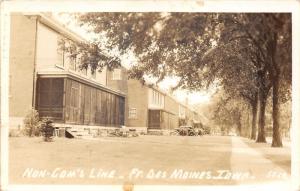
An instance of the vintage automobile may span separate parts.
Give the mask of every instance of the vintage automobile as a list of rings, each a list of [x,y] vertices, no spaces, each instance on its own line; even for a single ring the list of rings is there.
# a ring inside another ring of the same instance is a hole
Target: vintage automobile
[[[198,130],[198,135],[203,135],[207,134],[205,130],[206,129],[201,128],[197,128]]]
[[[186,126],[180,126],[179,128],[175,128],[174,131],[175,132],[170,133],[173,135],[189,136],[192,136],[203,135],[203,131],[199,128],[195,128],[191,126],[185,125]]]

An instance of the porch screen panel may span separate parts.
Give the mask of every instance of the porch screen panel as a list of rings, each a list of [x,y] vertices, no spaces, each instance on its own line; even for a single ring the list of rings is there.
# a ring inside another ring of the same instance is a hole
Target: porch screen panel
[[[97,90],[94,88],[92,88],[91,91],[91,108],[90,112],[91,110],[90,117],[90,124],[95,124],[96,120],[95,121],[96,117],[97,103]]]
[[[101,122],[100,124],[104,126],[106,126],[107,112],[107,93],[105,92],[101,92],[101,112],[100,110],[101,116]]]
[[[63,120],[63,99],[64,79],[62,78],[39,78],[38,81],[37,98],[38,96],[37,103],[37,108],[41,117],[50,117],[54,119],[55,120],[59,120],[59,121]]]
[[[96,95],[97,93],[96,100],[96,109],[95,118],[95,122],[97,125],[101,125],[101,90],[97,90]]]
[[[118,107],[119,111],[119,123],[120,125],[124,125],[125,119],[125,98],[121,97],[119,97],[119,109]]]
[[[51,106],[52,104],[55,108],[59,108],[63,106],[63,93],[64,83],[64,79],[60,78],[55,78],[53,79],[52,80],[52,92],[51,96],[53,96],[51,100]]]
[[[66,115],[66,122],[74,124],[82,124],[80,118],[81,113],[81,109],[80,90],[81,86],[79,82],[75,81],[76,80],[67,79],[66,84],[66,99],[65,97],[66,112],[65,117]]]
[[[85,105],[84,103],[85,99],[84,101],[85,95],[84,93],[85,89],[85,85],[83,84],[78,85],[80,86],[79,98],[80,102],[79,104],[80,110],[79,118],[80,124],[84,124],[84,105]]]
[[[84,89],[84,124],[89,124],[90,122],[90,118],[91,110],[90,112],[91,106],[91,87],[87,86],[85,86]]]
[[[88,85],[76,80],[68,78],[39,78],[37,88],[37,107],[40,113],[41,117],[51,117],[57,120],[71,124],[76,124],[95,125],[117,127],[124,125],[125,111],[125,98],[110,92]]]
[[[118,96],[116,96],[115,103],[116,101],[115,106],[115,111],[116,109],[115,116],[115,126],[120,126],[119,113],[120,112],[119,109],[119,101],[120,97]]]
[[[111,94],[109,93],[107,93],[107,104],[106,102],[107,112],[106,125],[109,126],[111,126]]]
[[[39,109],[44,109],[40,111],[43,112],[43,115],[50,115],[51,99],[50,95],[51,87],[51,79],[39,79],[38,84],[39,84],[38,95],[38,105]],[[45,109],[49,108],[48,109],[48,110]]]
[[[148,123],[149,128],[160,128],[161,126],[160,127],[161,118],[161,114],[160,110],[149,110],[148,118],[149,122],[148,120],[149,125]]]
[[[71,96],[71,100],[72,116],[72,121],[78,124],[80,120],[79,121],[80,114],[79,95],[79,83],[75,81],[72,81]]]
[[[71,110],[71,98],[70,100],[71,95],[71,91],[72,81],[70,79],[66,79],[65,95],[65,118],[66,122],[67,122],[71,121],[70,116],[72,111]]]
[[[115,126],[115,124],[116,118],[115,120],[116,109],[115,102],[116,104],[115,99],[115,95],[111,94],[111,107],[110,105],[111,111],[111,126]]]

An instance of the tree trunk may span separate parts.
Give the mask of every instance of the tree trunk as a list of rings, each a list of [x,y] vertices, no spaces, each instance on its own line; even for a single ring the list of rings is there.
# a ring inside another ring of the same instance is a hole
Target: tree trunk
[[[272,98],[273,104],[273,111],[272,115],[273,121],[273,130],[272,143],[272,147],[282,147],[282,142],[281,137],[279,120],[280,116],[280,112],[279,95],[279,75],[275,75],[273,79],[273,100]]]
[[[241,118],[239,115],[237,123],[238,136],[241,136],[242,134],[242,127]]]
[[[260,142],[264,143],[266,142],[265,133],[265,128],[264,130],[265,122],[265,111],[267,100],[267,96],[261,91],[259,98],[260,102],[259,107],[259,116],[258,129],[259,127],[258,132],[258,134],[256,142]]]
[[[279,89],[281,73],[280,67],[277,62],[276,60],[277,46],[278,46],[277,41],[278,37],[277,33],[274,33],[274,35],[272,43],[270,43],[270,50],[272,57],[271,63],[272,63],[271,67],[270,74],[272,78],[273,94],[273,99],[272,97],[273,105],[273,110],[272,114],[273,124],[272,146],[273,147],[282,147],[282,143],[280,129],[280,122],[279,124],[280,116],[280,109],[279,96],[280,94]]]
[[[256,93],[254,100],[254,101],[251,106],[252,108],[252,124],[251,135],[251,139],[254,140],[256,139],[257,126],[256,125],[257,121],[257,117],[258,103],[258,96]]]

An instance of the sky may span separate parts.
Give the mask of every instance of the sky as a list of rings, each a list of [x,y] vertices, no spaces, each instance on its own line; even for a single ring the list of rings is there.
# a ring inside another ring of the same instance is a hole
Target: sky
[[[178,89],[179,90],[174,91],[173,94],[179,101],[184,102],[188,101],[188,103],[192,105],[204,103],[208,103],[214,93],[214,90],[210,90],[196,91],[190,92],[190,91]],[[87,40],[92,40],[97,37],[92,34],[88,32],[86,28],[78,26],[75,21],[70,18],[68,14],[53,13],[54,18],[66,26],[66,27],[75,32]],[[163,89],[164,91],[168,92],[168,89],[176,85],[177,81],[177,79],[173,77],[166,77],[163,81],[158,84],[159,88]],[[136,62],[134,55],[128,55],[121,58],[122,64],[124,67],[129,68],[132,63]],[[151,82],[151,78],[147,81]]]

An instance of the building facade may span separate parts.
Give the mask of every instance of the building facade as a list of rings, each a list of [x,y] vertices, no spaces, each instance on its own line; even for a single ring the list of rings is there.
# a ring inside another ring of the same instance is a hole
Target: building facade
[[[38,111],[41,117],[50,117],[59,125],[88,125],[110,127],[119,127],[125,124],[125,94],[107,87],[107,71],[97,72],[92,73],[90,69],[79,70],[79,60],[70,58],[60,47],[61,39],[67,39],[73,41],[82,42],[84,39],[67,29],[52,18],[42,14],[28,15],[14,12],[11,16],[10,74],[9,86],[10,85],[9,105],[10,127],[17,127],[22,126],[24,118],[33,107]]]
[[[18,13],[11,14],[10,78],[9,113],[11,127],[18,127],[22,126],[24,118],[32,108],[36,109],[39,113],[40,117],[44,118],[49,117],[53,119],[57,126],[70,127],[82,126],[109,127],[118,127],[125,126],[136,129],[139,131],[158,130],[170,130],[182,125],[192,125],[196,120],[197,113],[192,110],[188,105],[178,102],[174,97],[154,86],[144,85],[137,80],[132,79],[128,79],[126,68],[122,67],[111,70],[103,69],[101,72],[97,71],[93,73],[89,68],[85,69],[79,69],[80,58],[71,58],[60,46],[61,40],[64,39],[75,42],[81,42],[85,40],[66,28],[50,17],[42,14],[29,15]]]
[[[123,72],[123,82],[117,82],[122,85],[122,91],[126,91],[126,101],[125,124],[128,128],[132,128],[137,130],[145,132],[153,130],[171,130],[180,126],[181,125],[193,125],[200,122],[199,121],[198,113],[186,104],[181,103],[172,96],[156,87],[144,84],[139,81],[134,79],[130,79],[126,76],[126,72]],[[113,84],[109,81],[114,78],[108,78],[108,84]]]

